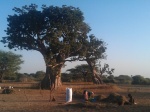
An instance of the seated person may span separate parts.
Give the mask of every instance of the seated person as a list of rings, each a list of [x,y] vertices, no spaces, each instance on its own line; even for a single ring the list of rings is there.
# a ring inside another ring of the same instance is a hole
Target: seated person
[[[128,94],[129,100],[129,102],[131,105],[134,104],[134,99],[131,94]]]
[[[90,99],[94,98],[94,93],[90,91],[84,90],[83,94],[84,98],[84,100],[88,101]]]

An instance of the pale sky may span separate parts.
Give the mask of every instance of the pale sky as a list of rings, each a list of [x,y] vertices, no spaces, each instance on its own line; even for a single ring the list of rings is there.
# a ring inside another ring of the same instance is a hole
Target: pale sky
[[[57,6],[67,5],[70,6],[79,7],[84,14],[85,22],[88,23],[92,30],[90,33],[103,40],[108,44],[106,53],[107,55],[107,60],[102,60],[103,63],[108,63],[111,68],[115,68],[115,71],[113,75],[117,76],[120,75],[141,75],[145,77],[150,77],[150,49],[149,51],[150,45],[150,0],[0,0],[1,7],[0,14],[1,14],[0,19],[0,38],[6,35],[4,31],[7,27],[7,19],[8,15],[12,15],[14,13],[11,8],[17,7],[21,7],[25,5],[29,5],[33,3],[37,4],[40,8],[43,4]],[[21,54],[23,57],[24,63],[21,67],[23,68],[19,71],[22,73],[34,73],[41,70],[45,71],[45,66],[44,61],[42,56],[39,52],[35,51],[18,51],[10,50],[17,54]],[[77,63],[79,62],[74,62],[70,63],[65,63],[68,65],[62,70],[64,73],[66,69],[74,67],[77,64],[82,64],[83,62]],[[0,43],[0,50],[10,51],[8,48],[4,48],[2,43]]]

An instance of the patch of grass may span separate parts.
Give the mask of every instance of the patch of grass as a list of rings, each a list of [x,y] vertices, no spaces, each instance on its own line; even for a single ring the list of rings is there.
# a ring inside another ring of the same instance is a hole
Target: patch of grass
[[[75,90],[73,93],[73,97],[76,98],[82,99],[83,97],[83,92],[80,90]]]
[[[86,102],[84,103],[78,103],[70,104],[66,105],[69,106],[79,108],[96,108],[97,106],[97,104],[96,103]]]

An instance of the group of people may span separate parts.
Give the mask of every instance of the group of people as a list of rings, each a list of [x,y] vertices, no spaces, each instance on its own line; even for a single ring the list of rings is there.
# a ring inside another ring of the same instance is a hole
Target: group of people
[[[91,102],[95,101],[94,94],[94,92],[86,90],[83,91],[83,96],[85,101],[93,101]],[[135,104],[134,99],[131,94],[128,94],[128,99],[129,97],[128,104],[130,105]]]

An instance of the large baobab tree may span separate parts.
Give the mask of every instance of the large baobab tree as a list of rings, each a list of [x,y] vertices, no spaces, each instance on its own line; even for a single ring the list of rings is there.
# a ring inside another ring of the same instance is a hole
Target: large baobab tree
[[[2,38],[4,39],[0,41],[7,45],[10,49],[21,50],[23,49],[28,50],[34,50],[39,51],[42,55],[44,59],[46,67],[46,74],[41,84],[43,89],[44,88],[54,88],[60,84],[61,84],[60,79],[60,77],[61,69],[66,60],[67,61],[71,61],[75,59],[69,57],[78,56],[78,51],[81,50],[81,49],[83,45],[83,41],[87,39],[87,34],[90,30],[90,28],[84,21],[83,13],[81,12],[79,8],[77,8],[70,6],[64,6],[60,7],[56,6],[49,6],[43,5],[40,10],[38,10],[38,6],[34,4],[32,4],[28,6],[27,5],[22,7],[23,8],[13,8],[14,12],[15,10],[15,15],[9,15],[7,19],[8,23],[8,26],[6,30],[7,36]],[[70,59],[72,60],[67,60]]]

